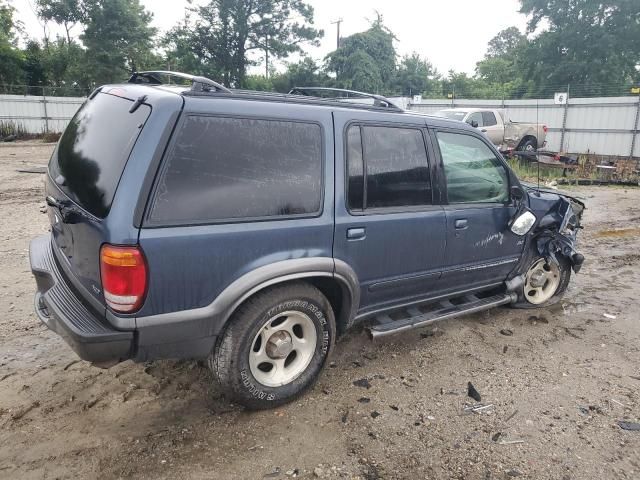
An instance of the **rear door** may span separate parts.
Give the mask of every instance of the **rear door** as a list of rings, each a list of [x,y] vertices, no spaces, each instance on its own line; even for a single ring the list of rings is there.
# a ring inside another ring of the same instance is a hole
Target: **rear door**
[[[433,188],[435,171],[430,161],[431,155],[423,119],[397,115],[397,123],[380,122],[372,112],[341,112],[334,112],[336,139],[336,187],[334,257],[347,263],[354,269],[359,279],[361,290],[361,313],[429,295],[437,289],[444,260],[446,220],[443,209],[439,204],[439,191]],[[394,120],[390,114],[384,118]]]
[[[499,145],[503,143],[504,131],[503,125],[497,120],[496,114],[492,111],[487,110],[481,112],[483,123],[481,130],[489,139],[494,145]]]
[[[150,114],[152,108],[143,104],[130,113],[133,100],[109,94],[99,93],[82,106],[68,125],[51,158],[45,189],[50,205],[48,209],[56,255],[65,270],[75,277],[98,304],[104,304],[101,288],[99,265],[99,250],[102,243],[107,240],[105,220],[109,213],[119,182],[132,149]]]
[[[441,129],[433,133],[434,143],[440,155],[444,172],[447,203],[445,207],[447,224],[445,266],[442,277],[443,289],[458,290],[503,282],[520,257],[524,246],[523,238],[512,233],[507,226],[516,208],[510,203],[508,170],[500,156],[488,144],[486,140],[471,132]]]

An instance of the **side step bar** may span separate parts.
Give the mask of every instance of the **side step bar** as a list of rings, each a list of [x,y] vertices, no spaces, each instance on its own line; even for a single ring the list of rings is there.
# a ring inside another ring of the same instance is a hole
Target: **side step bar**
[[[377,315],[369,328],[370,337],[374,339],[425,326],[444,320],[489,309],[495,307],[515,302],[518,295],[512,292],[480,298],[474,295],[469,295],[461,298],[442,301],[428,306],[431,309],[425,312],[419,306],[411,307],[400,312],[406,315],[396,319],[398,311]]]

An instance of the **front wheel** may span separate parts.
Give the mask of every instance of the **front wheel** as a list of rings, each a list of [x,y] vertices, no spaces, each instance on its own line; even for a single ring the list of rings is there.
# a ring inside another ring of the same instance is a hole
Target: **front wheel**
[[[521,290],[518,295],[518,301],[512,305],[516,308],[533,308],[546,307],[557,303],[563,296],[568,286],[571,275],[571,267],[569,261],[561,257],[558,258],[559,263],[548,262],[546,259],[536,254],[532,256],[529,266],[525,274],[525,281]]]
[[[323,367],[335,340],[336,328],[334,315],[330,304],[324,295],[312,285],[304,283],[296,283],[274,287],[259,293],[244,303],[234,315],[209,360],[210,367],[224,395],[230,399],[251,409],[273,408],[295,399],[314,383]]]

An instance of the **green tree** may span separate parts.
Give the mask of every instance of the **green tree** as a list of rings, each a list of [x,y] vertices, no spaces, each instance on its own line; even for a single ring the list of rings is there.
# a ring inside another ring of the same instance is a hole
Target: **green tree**
[[[15,9],[5,1],[0,0],[0,84],[8,84],[15,85],[23,83],[22,76],[22,70],[24,58],[23,53],[18,49],[17,42],[18,42],[17,35],[20,29],[20,25],[14,20]]]
[[[81,38],[86,48],[86,59],[87,67],[92,73],[93,80],[97,83],[107,83],[121,80],[130,72],[159,65],[159,57],[152,52],[153,40],[156,30],[150,26],[152,14],[146,11],[138,0],[87,0],[86,7],[86,26]]]
[[[37,0],[36,6],[39,17],[47,21],[53,21],[61,26],[65,29],[66,39],[69,46],[72,42],[71,31],[78,23],[85,21],[85,11],[83,2],[80,0]]]
[[[525,79],[524,74],[527,50],[529,46],[529,42],[526,36],[515,27],[510,27],[498,33],[488,44],[488,50],[483,60],[476,64],[477,78],[483,81],[485,85],[493,94],[507,98],[520,97],[525,96],[529,88],[528,83]]]
[[[394,93],[399,93],[405,96],[409,96],[423,94],[430,96],[441,90],[440,83],[440,75],[430,62],[420,57],[419,53],[413,53],[412,55],[404,56],[399,64],[396,75],[394,85]]]
[[[521,12],[529,16],[528,31],[533,32],[541,26],[546,29],[535,37],[523,55],[525,74],[535,82],[538,94],[551,92],[561,86],[572,84],[572,93],[579,95],[596,95],[617,93],[612,90],[637,79],[640,65],[640,7],[637,0],[521,0]]]
[[[391,89],[396,70],[396,61],[397,55],[393,42],[395,38],[392,32],[384,26],[382,17],[379,15],[367,31],[354,34],[341,40],[341,47],[327,55],[326,70],[335,74],[337,86],[344,88],[376,93]]]
[[[208,4],[194,9],[198,16],[192,38],[192,51],[205,62],[210,63],[221,72],[223,84],[230,86],[244,87],[247,67],[257,62],[249,57],[263,51],[267,58],[283,59],[295,52],[302,52],[301,45],[306,43],[316,45],[323,32],[313,28],[313,8],[301,0],[211,0]]]
[[[329,82],[329,78],[320,68],[317,63],[310,58],[306,57],[296,63],[289,64],[285,72],[273,75],[271,80],[274,90],[283,93],[288,93],[293,87],[309,87],[313,86],[318,87],[326,86]]]

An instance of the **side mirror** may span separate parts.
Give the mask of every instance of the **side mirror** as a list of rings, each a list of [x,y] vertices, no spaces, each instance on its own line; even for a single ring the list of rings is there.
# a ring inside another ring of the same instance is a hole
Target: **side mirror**
[[[524,198],[524,193],[523,189],[519,186],[517,185],[513,185],[515,186],[512,186],[510,191],[511,195],[511,197],[518,205]]]
[[[471,120],[468,122],[472,127],[477,128],[478,126],[478,122],[474,120]]]
[[[510,229],[515,235],[522,236],[526,235],[531,229],[537,220],[535,215],[531,211],[527,210],[521,214],[514,219],[511,225]]]

